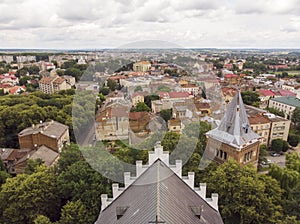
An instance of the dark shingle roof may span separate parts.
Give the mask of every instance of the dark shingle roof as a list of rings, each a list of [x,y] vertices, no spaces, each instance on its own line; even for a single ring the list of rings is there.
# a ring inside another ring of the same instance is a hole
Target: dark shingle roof
[[[213,208],[192,189],[179,177],[164,163],[158,159],[131,185],[109,205],[101,212],[97,221],[96,224],[130,224],[134,223],[141,224],[148,223],[151,221],[155,221],[157,214],[160,221],[163,221],[167,224],[187,224],[185,223],[194,224],[203,223],[220,224],[224,223],[218,211]],[[117,219],[116,212],[119,207],[128,207],[122,218]],[[191,208],[193,206],[202,208],[201,220],[195,215]]]

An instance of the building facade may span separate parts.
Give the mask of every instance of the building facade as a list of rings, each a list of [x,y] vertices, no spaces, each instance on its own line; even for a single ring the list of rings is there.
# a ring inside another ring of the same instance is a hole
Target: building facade
[[[19,143],[21,149],[36,149],[43,145],[48,147],[56,152],[60,152],[65,144],[70,144],[69,130],[68,126],[55,121],[50,121],[48,122],[41,123],[25,129],[21,131],[18,135]]]
[[[239,163],[240,165],[253,164],[254,167],[257,167],[258,161],[260,141],[259,142],[260,136],[252,131],[247,116],[240,92],[238,92],[228,107],[222,120],[218,127],[206,133],[208,139],[207,144],[207,149],[206,149],[208,158],[215,161],[220,164],[226,162],[229,158],[233,159]]]

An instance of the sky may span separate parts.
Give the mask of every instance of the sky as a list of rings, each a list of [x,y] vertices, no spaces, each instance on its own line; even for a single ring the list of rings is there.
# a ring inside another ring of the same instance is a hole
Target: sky
[[[167,0],[50,0],[0,0],[0,48],[31,48],[54,49],[86,49],[117,48],[137,41],[154,40],[166,41],[185,48],[300,48],[300,0],[294,0]]]

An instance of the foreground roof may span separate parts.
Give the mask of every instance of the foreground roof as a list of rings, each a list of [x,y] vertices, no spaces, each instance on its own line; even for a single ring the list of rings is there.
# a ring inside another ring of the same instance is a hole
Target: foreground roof
[[[119,188],[117,184],[113,184],[113,198],[108,200],[107,195],[101,195],[102,205],[102,210],[95,224],[114,224],[151,223],[155,221],[157,216],[158,221],[163,221],[163,223],[190,224],[207,223],[216,224],[222,224],[223,222],[217,206],[217,194],[213,194],[211,199],[206,199],[206,184],[200,184],[200,188],[194,190],[194,173],[189,173],[188,177],[181,177],[181,170],[182,166],[181,161],[176,161],[176,166],[168,165],[168,152],[163,152],[161,145],[155,149],[155,153],[149,154],[149,166],[142,165],[141,161],[137,161],[137,176],[136,180],[127,173],[124,174],[125,184],[125,188]]]

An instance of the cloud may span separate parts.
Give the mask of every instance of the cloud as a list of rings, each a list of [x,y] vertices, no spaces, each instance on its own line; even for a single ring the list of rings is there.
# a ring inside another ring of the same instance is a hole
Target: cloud
[[[65,0],[53,0],[49,1],[43,0],[0,0],[0,41],[1,47],[87,48],[107,47],[118,46],[124,43],[140,40],[165,40],[185,46],[193,47],[266,46],[293,46],[298,47],[300,43],[300,22],[298,0],[223,0],[143,0],[87,0],[83,1]]]
[[[279,0],[255,0],[257,1],[249,0],[236,0],[234,4],[234,8],[237,14],[261,14],[265,13],[276,14],[281,14],[298,13],[299,11],[299,2],[296,0],[283,0],[285,1]]]

